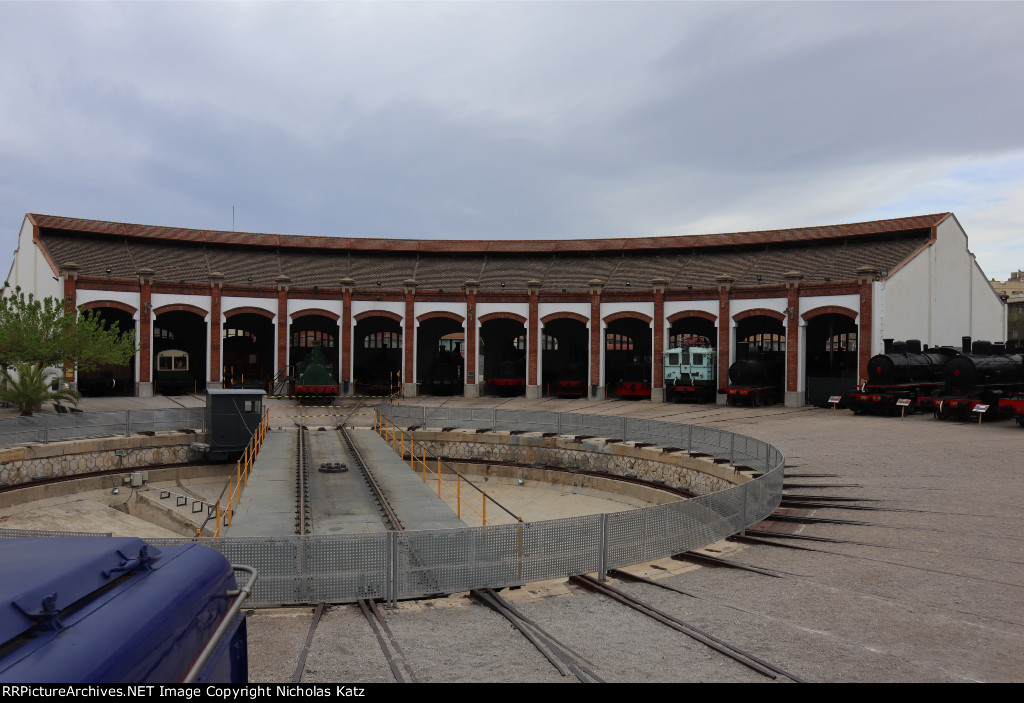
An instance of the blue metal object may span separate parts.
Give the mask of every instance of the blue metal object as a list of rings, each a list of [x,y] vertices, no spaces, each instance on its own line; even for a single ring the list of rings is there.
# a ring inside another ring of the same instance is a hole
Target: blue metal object
[[[0,542],[0,640],[0,682],[70,682],[171,683],[181,681],[228,613],[237,586],[232,566],[219,552],[200,545],[154,547],[137,538],[15,538]],[[248,681],[244,618],[239,612],[232,617],[228,632],[195,680],[244,683]]]

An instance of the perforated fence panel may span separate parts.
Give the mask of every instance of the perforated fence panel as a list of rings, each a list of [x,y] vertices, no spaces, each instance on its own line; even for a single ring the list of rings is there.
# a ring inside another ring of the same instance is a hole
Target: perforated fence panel
[[[182,429],[205,430],[205,408],[175,408],[171,409],[44,414],[28,417],[6,418],[0,421],[0,446],[11,446],[22,443],[35,442],[44,443],[111,436],[128,435],[132,433],[178,430]]]

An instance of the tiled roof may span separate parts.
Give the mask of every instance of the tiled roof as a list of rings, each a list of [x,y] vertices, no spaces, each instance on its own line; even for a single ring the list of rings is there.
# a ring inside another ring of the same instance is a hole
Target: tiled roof
[[[620,291],[649,288],[654,278],[668,279],[670,289],[713,287],[717,276],[727,274],[741,286],[782,284],[785,271],[798,270],[806,282],[854,280],[857,267],[868,265],[893,270],[929,240],[931,229],[947,217],[948,213],[853,224],[743,233],[665,237],[547,241],[468,241],[358,239],[221,232],[106,222],[29,214],[39,228],[39,242],[58,266],[72,261],[80,266],[82,275],[132,279],[140,268],[154,268],[158,281],[205,282],[213,270],[225,274],[226,284],[273,286],[276,275],[289,275],[292,286],[336,288],[342,278],[354,278],[357,289],[400,289],[404,280],[415,279],[422,290],[456,290],[468,280],[479,280],[483,290],[523,291],[531,278],[542,282],[542,290],[584,291],[592,278],[605,281],[605,290]]]

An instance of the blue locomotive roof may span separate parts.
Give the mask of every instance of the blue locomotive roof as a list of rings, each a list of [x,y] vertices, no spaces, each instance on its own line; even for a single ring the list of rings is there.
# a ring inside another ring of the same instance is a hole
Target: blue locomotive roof
[[[108,682],[179,681],[228,609],[228,591],[236,588],[232,567],[220,553],[197,544],[155,547],[138,538],[75,538],[35,538],[0,540],[0,559],[4,565],[0,580],[0,681]]]

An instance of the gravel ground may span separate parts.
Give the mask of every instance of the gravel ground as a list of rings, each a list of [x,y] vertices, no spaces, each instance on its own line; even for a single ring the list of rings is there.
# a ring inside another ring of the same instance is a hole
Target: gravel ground
[[[696,568],[673,574],[667,561],[648,570],[667,574],[662,581],[693,594],[692,598],[644,584],[613,584],[808,681],[1018,681],[1024,678],[1024,562],[1019,553],[1024,531],[1019,517],[1024,488],[1019,457],[1024,453],[1024,430],[1005,422],[987,424],[940,422],[921,415],[906,418],[855,417],[850,412],[775,407],[759,409],[613,402],[496,401],[504,407],[558,409],[663,418],[721,427],[771,441],[787,455],[787,483],[814,486],[787,489],[787,493],[854,497],[874,511],[819,509],[815,516],[869,522],[873,525],[814,524],[799,528],[803,534],[847,540],[846,544],[793,542],[816,552],[761,546],[723,546],[729,559],[786,573],[784,579],[722,568]],[[604,680],[637,682],[764,681],[768,679],[606,598],[562,584],[547,584],[506,592],[526,614],[588,659]],[[458,594],[444,599],[405,604],[385,614],[418,677],[423,681],[512,682],[566,681],[516,632],[496,614]],[[390,672],[358,610],[350,605],[330,609],[319,627],[303,681],[390,681]],[[249,618],[251,677],[254,682],[291,680],[296,655],[308,631],[311,609],[255,611]],[[423,403],[490,407],[496,400],[423,399]]]

